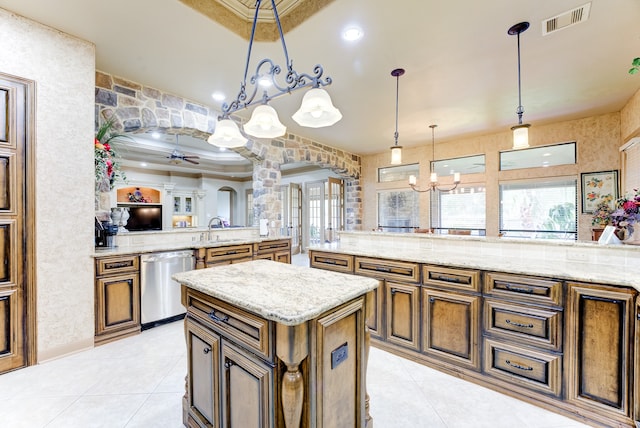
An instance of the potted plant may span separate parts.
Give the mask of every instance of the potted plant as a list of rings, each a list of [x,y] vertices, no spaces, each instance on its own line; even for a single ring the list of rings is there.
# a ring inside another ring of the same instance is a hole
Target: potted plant
[[[636,236],[634,239],[634,231],[636,223],[640,222],[640,190],[634,188],[634,194],[624,196],[616,200],[615,205],[615,209],[611,214],[611,224],[617,228],[617,235],[621,240],[640,244],[640,237]]]
[[[592,240],[598,241],[605,227],[612,223],[611,213],[612,215],[613,210],[608,202],[602,200],[597,206],[593,212],[592,223]]]

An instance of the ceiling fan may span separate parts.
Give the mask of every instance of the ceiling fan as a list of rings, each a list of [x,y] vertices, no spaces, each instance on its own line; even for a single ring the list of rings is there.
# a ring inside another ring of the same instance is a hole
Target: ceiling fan
[[[193,155],[186,155],[180,150],[179,145],[178,135],[176,133],[176,148],[172,152],[167,158],[170,159],[169,163],[177,164],[181,163],[183,160],[193,164],[198,164],[200,163],[192,159],[199,159],[199,156]]]

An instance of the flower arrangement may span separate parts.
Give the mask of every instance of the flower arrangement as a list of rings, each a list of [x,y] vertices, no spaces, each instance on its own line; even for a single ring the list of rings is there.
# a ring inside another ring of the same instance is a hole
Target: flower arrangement
[[[622,229],[626,229],[630,235],[633,234],[635,223],[640,222],[640,193],[639,189],[634,189],[635,194],[622,197],[616,200],[615,207],[616,209],[610,214],[611,218],[611,223],[612,225]]]
[[[120,165],[117,160],[118,156],[110,143],[116,138],[125,136],[113,132],[114,124],[114,119],[111,118],[101,124],[96,134],[94,142],[95,178],[96,191],[103,192],[110,191],[114,186],[116,180],[126,181],[126,174],[120,169]]]
[[[611,214],[613,213],[610,203],[606,201],[601,201],[597,206],[593,212],[592,225],[602,228],[608,225],[612,222]]]

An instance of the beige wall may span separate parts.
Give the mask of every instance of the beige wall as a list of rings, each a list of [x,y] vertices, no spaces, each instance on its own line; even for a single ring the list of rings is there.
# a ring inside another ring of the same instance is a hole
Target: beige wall
[[[640,135],[640,89],[634,95],[621,110],[621,144],[629,140],[629,139]],[[640,79],[640,75],[634,78]]]
[[[529,138],[531,146],[539,146],[571,141],[577,141],[577,165],[571,165],[498,172],[499,152],[511,149],[511,131],[438,143],[436,128],[436,158],[441,159],[480,154],[486,154],[486,170],[485,174],[462,175],[462,184],[478,184],[485,183],[487,191],[486,226],[488,236],[497,236],[499,227],[498,188],[499,181],[549,177],[575,177],[580,181],[580,173],[616,169],[620,169],[620,156],[618,150],[621,144],[620,129],[620,113],[612,113],[604,115],[569,121],[541,125],[533,123],[530,129]],[[377,215],[377,202],[376,192],[380,190],[409,188],[407,182],[377,183],[377,168],[389,166],[390,152],[362,157],[362,178],[364,194],[363,221],[363,230],[370,230],[376,227]],[[429,130],[425,125],[425,145],[405,149],[403,155],[403,164],[420,162],[420,177],[429,177],[429,163],[431,159],[431,138]],[[579,240],[591,240],[591,216],[579,214],[578,224]],[[420,198],[420,227],[428,227],[429,193],[421,193]],[[580,200],[578,200],[578,213],[580,213]],[[447,184],[443,178],[442,183]]]
[[[93,346],[94,325],[93,298],[93,217],[94,213],[93,188],[93,143],[94,125],[95,55],[94,45],[0,9],[0,50],[2,57],[0,72],[36,81],[36,257],[36,261],[37,315],[37,360],[41,361]]]

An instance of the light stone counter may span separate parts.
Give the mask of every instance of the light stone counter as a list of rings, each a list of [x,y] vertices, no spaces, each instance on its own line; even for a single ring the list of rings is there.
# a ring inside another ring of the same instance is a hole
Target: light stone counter
[[[190,271],[173,275],[173,279],[189,287],[270,320],[289,326],[297,325],[317,317],[324,312],[374,289],[379,286],[379,281],[375,279],[315,269],[265,260],[253,261]]]
[[[555,277],[563,279],[634,287],[640,291],[640,245],[600,245],[592,243],[545,240],[530,240],[497,238],[378,232],[340,232],[340,243],[310,247],[309,250],[326,251],[370,257],[426,263],[538,276]]]

